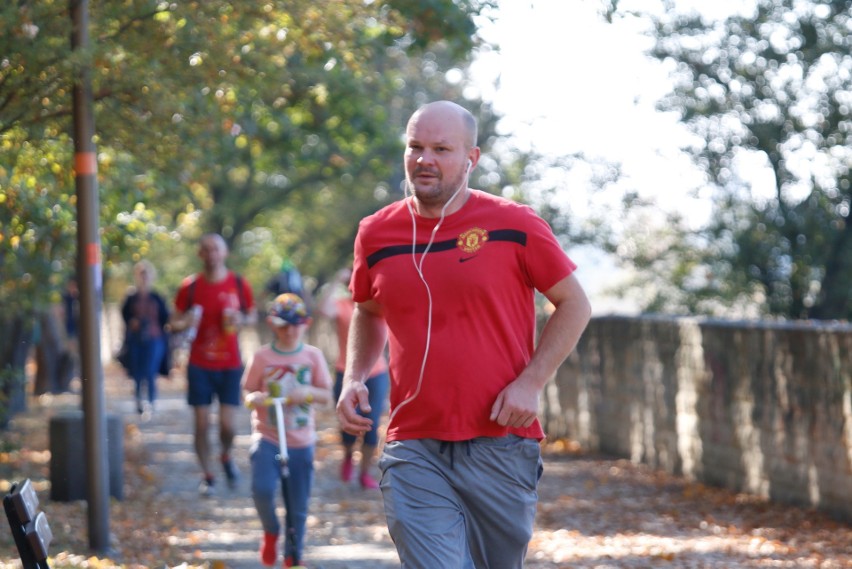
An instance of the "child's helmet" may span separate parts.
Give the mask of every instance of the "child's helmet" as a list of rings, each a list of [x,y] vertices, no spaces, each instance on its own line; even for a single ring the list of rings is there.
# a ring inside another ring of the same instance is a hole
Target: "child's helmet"
[[[267,313],[269,321],[276,326],[283,326],[289,324],[296,325],[302,324],[308,321],[310,315],[307,306],[301,297],[292,293],[285,293],[279,295],[273,300]]]

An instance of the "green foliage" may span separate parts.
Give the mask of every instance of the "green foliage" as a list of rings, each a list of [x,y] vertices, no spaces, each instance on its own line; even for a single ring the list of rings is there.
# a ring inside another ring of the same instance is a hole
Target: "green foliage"
[[[58,149],[71,141],[57,134],[71,132],[71,86],[75,70],[90,65],[95,104],[104,271],[168,250],[163,257],[166,271],[186,272],[194,254],[192,243],[202,231],[220,231],[233,243],[268,217],[287,218],[287,211],[314,203],[311,193],[330,192],[338,197],[324,202],[354,215],[380,206],[390,194],[375,191],[393,175],[403,118],[417,103],[399,98],[413,83],[426,90],[420,100],[439,93],[412,75],[431,65],[436,84],[440,82],[431,48],[463,61],[477,41],[471,17],[492,2],[439,0],[424,3],[319,1],[244,3],[216,0],[164,3],[150,0],[90,1],[91,45],[87,52],[71,53],[69,40],[71,24],[66,2],[9,3],[0,9],[0,53],[5,53],[0,72],[0,134],[7,149],[23,141],[32,146],[30,162],[23,166],[15,152],[4,152],[0,164],[4,188],[23,179],[19,173],[25,167],[39,188],[24,202],[21,189],[15,192],[17,206],[26,209],[48,188],[66,197],[48,204],[55,218],[51,225],[32,219],[42,233],[52,228],[51,238],[29,243],[21,226],[4,228],[4,248],[16,247],[15,255],[5,254],[7,274],[33,274],[36,281],[56,286],[73,267],[74,211],[70,149],[56,161],[38,156],[48,142]],[[14,279],[5,279],[8,295],[35,298]],[[292,224],[277,228],[268,241],[291,242]],[[20,264],[48,265],[60,263],[38,274]],[[350,216],[333,229],[355,225]]]
[[[698,251],[669,250],[654,269],[677,282],[678,275],[692,274],[692,281],[682,283],[691,308],[715,294],[723,304],[757,307],[757,313],[789,318],[849,319],[852,315],[852,226],[850,222],[852,145],[850,141],[852,98],[852,61],[849,28],[852,23],[852,2],[805,2],[790,0],[758,0],[720,22],[707,21],[695,14],[681,14],[672,9],[655,21],[657,40],[653,55],[671,66],[676,83],[672,94],[661,102],[662,109],[681,112],[682,119],[704,142],[691,150],[714,192],[714,216],[703,234],[690,238]]]
[[[0,144],[3,159],[0,163],[0,288],[0,305],[20,311],[34,311],[46,305],[49,300],[50,285],[59,286],[63,281],[62,275],[73,271],[74,243],[68,241],[68,228],[73,228],[73,194],[70,190],[70,174],[67,169],[70,162],[71,147],[67,137],[61,135],[45,140],[29,140],[24,130],[12,129],[4,134]]]
[[[196,269],[196,241],[203,231],[221,231],[233,248],[232,266],[258,287],[289,257],[310,274],[329,275],[347,260],[358,219],[395,197],[405,117],[420,103],[438,96],[459,97],[462,84],[450,84],[443,73],[465,61],[477,40],[472,17],[493,2],[482,0],[411,2],[371,2],[328,0],[269,0],[260,3],[210,0],[165,3],[157,0],[94,0],[89,3],[89,48],[70,51],[71,22],[67,1],[5,2],[0,11],[0,307],[21,314],[32,314],[58,299],[61,284],[74,269],[76,253],[76,204],[73,165],[72,85],[82,71],[90,72],[94,100],[100,237],[107,299],[117,300],[125,291],[133,262],[148,257],[159,269],[158,289],[170,296],[183,276]]]

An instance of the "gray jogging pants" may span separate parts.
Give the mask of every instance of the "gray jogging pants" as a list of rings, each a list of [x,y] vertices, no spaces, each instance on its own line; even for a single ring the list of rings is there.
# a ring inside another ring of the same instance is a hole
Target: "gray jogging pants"
[[[449,442],[430,439],[395,441],[385,445],[379,464],[383,473],[381,485],[388,528],[399,554],[403,569],[521,569],[532,534],[538,496],[537,485],[543,471],[539,444],[536,440],[509,436],[496,438],[478,438],[467,441]]]

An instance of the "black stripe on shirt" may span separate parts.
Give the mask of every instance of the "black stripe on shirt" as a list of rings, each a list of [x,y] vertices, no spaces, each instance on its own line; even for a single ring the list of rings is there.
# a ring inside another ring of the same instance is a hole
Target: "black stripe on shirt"
[[[369,268],[371,268],[383,259],[403,254],[410,254],[412,250],[411,245],[393,245],[378,250],[367,257],[367,263]],[[525,247],[526,246],[527,236],[525,232],[512,229],[501,229],[488,232],[488,242],[498,241],[513,242]],[[453,239],[433,243],[430,249],[430,253],[440,252],[455,249],[457,240]],[[426,248],[426,244],[417,244],[414,249],[415,253],[422,253]]]

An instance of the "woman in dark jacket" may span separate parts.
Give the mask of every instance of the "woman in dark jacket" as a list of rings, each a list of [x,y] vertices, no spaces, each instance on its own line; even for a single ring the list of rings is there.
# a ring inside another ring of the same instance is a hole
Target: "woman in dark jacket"
[[[164,360],[168,355],[168,339],[165,327],[169,317],[168,307],[163,297],[151,288],[157,272],[149,261],[141,261],[134,266],[135,290],[127,296],[122,307],[122,316],[125,323],[125,350],[124,364],[135,383],[135,394],[138,414],[152,413],[157,394],[156,383],[157,377],[163,367]],[[143,399],[143,385],[147,388],[147,399]]]

